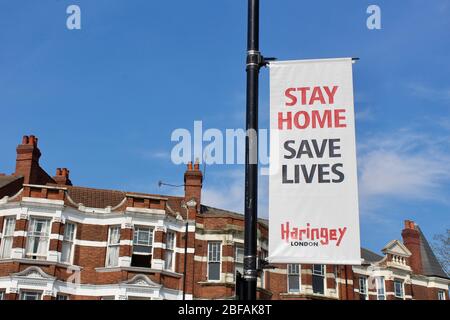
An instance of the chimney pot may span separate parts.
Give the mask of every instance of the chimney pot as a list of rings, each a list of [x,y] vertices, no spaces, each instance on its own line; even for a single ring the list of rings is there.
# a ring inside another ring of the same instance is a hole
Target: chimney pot
[[[28,144],[35,145],[36,141],[34,140],[36,139],[34,135],[30,135],[29,137],[29,141]]]
[[[194,170],[198,171],[199,169],[199,160],[200,159],[196,158],[194,166]]]
[[[61,176],[62,174],[61,168],[57,168],[56,171],[56,176]]]
[[[29,137],[27,136],[23,136],[22,141],[22,145],[24,145],[28,144],[29,140]]]
[[[192,161],[188,162],[187,166],[187,170],[190,171],[193,169],[192,166]]]

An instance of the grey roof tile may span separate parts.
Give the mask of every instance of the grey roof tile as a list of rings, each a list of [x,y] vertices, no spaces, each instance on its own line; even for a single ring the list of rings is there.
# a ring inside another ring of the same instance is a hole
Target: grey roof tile
[[[421,258],[422,262],[423,274],[427,276],[434,276],[444,278],[450,278],[445,272],[440,264],[433,251],[426,238],[419,227],[416,226],[420,234],[420,244],[421,244],[420,248]]]

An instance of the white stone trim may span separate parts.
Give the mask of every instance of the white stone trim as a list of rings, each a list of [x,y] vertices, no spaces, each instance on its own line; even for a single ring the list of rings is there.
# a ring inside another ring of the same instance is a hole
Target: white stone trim
[[[60,206],[64,206],[64,201],[62,200],[57,200],[42,198],[27,197],[23,197],[22,200],[22,202],[26,203],[41,204],[53,205]]]

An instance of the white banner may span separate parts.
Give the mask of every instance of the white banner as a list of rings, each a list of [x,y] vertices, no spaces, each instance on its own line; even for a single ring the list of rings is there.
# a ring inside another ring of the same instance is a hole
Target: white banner
[[[269,193],[269,262],[274,263],[360,264],[360,245],[356,155],[352,71],[352,58],[270,62],[270,113],[271,143]]]

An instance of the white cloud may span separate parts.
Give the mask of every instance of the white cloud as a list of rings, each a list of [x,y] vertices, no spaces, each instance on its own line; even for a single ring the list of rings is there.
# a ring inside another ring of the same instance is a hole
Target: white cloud
[[[371,138],[359,147],[359,182],[360,198],[363,206],[372,203],[376,203],[375,199],[381,200],[385,197],[418,200],[433,200],[444,201],[446,192],[445,187],[450,181],[450,157],[448,153],[449,137],[438,137],[406,130],[400,130],[394,133]]]
[[[426,99],[432,101],[449,101],[450,99],[450,88],[434,88],[420,84],[417,83],[407,84],[407,89],[415,96]]]
[[[139,151],[139,152],[143,159],[161,159],[170,160],[170,153],[165,151],[148,150]]]

